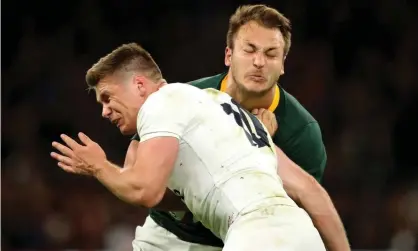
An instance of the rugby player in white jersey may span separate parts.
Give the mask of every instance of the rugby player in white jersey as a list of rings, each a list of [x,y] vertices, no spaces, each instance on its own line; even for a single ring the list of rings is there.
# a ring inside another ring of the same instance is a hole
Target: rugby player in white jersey
[[[306,212],[295,204],[287,195],[277,174],[277,159],[274,145],[266,129],[257,118],[244,110],[226,94],[213,89],[201,90],[190,85],[178,84],[167,85],[158,67],[149,54],[137,44],[127,44],[120,47],[101,59],[87,73],[87,84],[96,91],[98,101],[103,105],[103,116],[115,123],[123,134],[138,133],[141,140],[137,148],[136,161],[132,167],[122,169],[109,162],[102,148],[84,134],[79,134],[81,145],[66,135],[61,136],[67,146],[53,141],[53,145],[61,154],[51,153],[52,157],[58,161],[58,165],[67,172],[94,176],[113,193],[126,202],[147,207],[155,207],[163,198],[167,187],[181,197],[187,207],[200,222],[224,242],[224,250],[325,250],[321,237]]]

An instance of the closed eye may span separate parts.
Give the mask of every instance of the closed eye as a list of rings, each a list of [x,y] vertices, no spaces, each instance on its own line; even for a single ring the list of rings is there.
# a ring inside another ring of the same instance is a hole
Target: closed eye
[[[244,47],[244,51],[248,53],[252,53],[256,51],[257,49],[255,45],[250,43],[249,43]]]
[[[109,103],[110,99],[110,97],[108,93],[102,92],[104,93],[102,93],[98,96],[97,101],[100,104],[105,104]]]
[[[269,57],[275,57],[279,56],[278,49],[276,48],[270,48],[266,50],[265,54]]]
[[[253,53],[256,51],[254,49],[250,48],[246,48],[243,50],[247,53]]]

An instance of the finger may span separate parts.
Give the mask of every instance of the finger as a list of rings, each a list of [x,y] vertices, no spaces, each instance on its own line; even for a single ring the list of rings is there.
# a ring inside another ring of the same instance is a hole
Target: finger
[[[267,113],[265,109],[260,109],[259,113],[259,117],[262,122],[265,123],[267,122],[268,116],[268,111]]]
[[[70,166],[74,166],[75,163],[74,162],[72,159],[66,156],[64,156],[54,152],[51,152],[50,154],[52,158],[56,159],[59,162],[61,162],[65,164]]]
[[[78,136],[82,143],[84,143],[86,145],[93,143],[93,142],[88,136],[81,132],[80,133],[79,131]]]
[[[52,146],[63,154],[69,157],[73,157],[74,155],[73,151],[71,149],[64,145],[54,141],[53,143],[52,141]]]
[[[278,125],[277,120],[275,115],[274,114],[270,117],[272,118],[270,119],[273,126],[273,127],[277,128]]]
[[[70,173],[84,175],[89,175],[89,174],[81,170],[65,164],[61,162],[57,162],[59,163],[57,165],[65,171]]]
[[[72,173],[77,173],[76,169],[75,169],[72,167],[61,162],[57,162],[59,163],[57,165],[62,169],[67,172]]]
[[[64,142],[73,150],[76,148],[81,147],[81,145],[79,144],[74,140],[68,136],[64,134],[61,134],[61,137]]]
[[[259,109],[258,110],[259,114],[263,114],[266,110],[267,109],[261,108]]]
[[[257,115],[259,110],[257,108],[252,110],[252,114]]]
[[[265,119],[270,121],[274,119],[275,118],[274,114],[270,111],[268,110],[264,110],[263,113],[263,115]]]
[[[266,115],[268,115],[268,110],[264,109],[260,109],[259,114],[261,119],[264,121],[267,117]]]

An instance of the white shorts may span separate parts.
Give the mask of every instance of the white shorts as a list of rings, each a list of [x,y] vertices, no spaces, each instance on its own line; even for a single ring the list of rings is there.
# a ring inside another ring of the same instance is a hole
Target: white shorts
[[[186,242],[180,239],[175,235],[164,228],[159,226],[152,218],[148,216],[143,226],[139,226],[136,228],[134,241],[132,243],[134,251],[221,251],[222,249],[218,247],[209,246]]]
[[[136,230],[133,246],[133,251],[222,251],[252,251],[257,250],[270,251],[324,251],[326,250],[322,240],[317,230],[314,226],[310,218],[304,210],[297,207],[280,205],[271,207],[264,211],[250,213],[239,218],[232,224],[226,236],[224,248],[209,246],[182,241],[177,236],[158,225],[148,216],[143,226],[138,226]],[[276,217],[270,216],[276,215]]]
[[[263,209],[258,210],[239,217],[230,227],[226,236],[225,241],[224,251],[252,251],[256,250],[271,251],[326,251],[325,246],[318,232],[307,213],[302,209],[297,207],[291,206],[278,205]]]

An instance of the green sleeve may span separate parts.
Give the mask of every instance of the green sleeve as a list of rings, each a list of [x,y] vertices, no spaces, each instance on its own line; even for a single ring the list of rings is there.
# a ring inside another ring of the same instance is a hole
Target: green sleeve
[[[312,122],[307,125],[289,140],[293,141],[293,145],[299,146],[293,151],[288,156],[306,171],[312,175],[319,182],[321,182],[326,164],[327,160],[326,150],[324,144],[322,140],[322,136],[320,128],[318,122]]]

